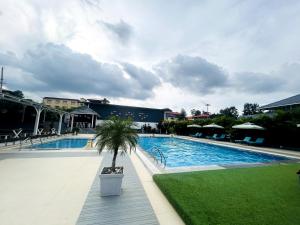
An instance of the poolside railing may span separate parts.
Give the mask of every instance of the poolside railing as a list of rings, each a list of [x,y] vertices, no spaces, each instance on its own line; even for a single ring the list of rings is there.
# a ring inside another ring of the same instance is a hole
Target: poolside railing
[[[154,159],[154,160],[158,162],[158,159],[155,157],[158,155],[160,159],[160,163],[164,165],[165,168],[166,166],[166,158],[161,150],[156,146],[155,146],[150,149],[150,153],[152,153],[151,155]]]

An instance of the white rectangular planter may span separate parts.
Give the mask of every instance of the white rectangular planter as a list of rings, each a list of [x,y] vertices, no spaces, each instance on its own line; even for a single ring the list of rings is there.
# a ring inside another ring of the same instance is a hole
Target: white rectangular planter
[[[100,192],[101,196],[108,196],[119,195],[121,194],[121,190],[122,180],[124,176],[124,174],[101,174],[99,175],[100,181]]]

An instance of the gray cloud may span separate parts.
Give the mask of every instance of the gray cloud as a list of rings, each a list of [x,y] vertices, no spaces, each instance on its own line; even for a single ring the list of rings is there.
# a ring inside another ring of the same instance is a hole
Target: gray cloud
[[[179,55],[169,60],[163,62],[154,67],[155,71],[157,71],[165,81],[169,82],[176,87],[184,88],[193,92],[199,93],[203,94],[212,92],[215,88],[222,87],[226,86],[228,82],[228,76],[226,72],[220,67],[216,65],[211,63],[200,57],[195,57],[184,55]]]
[[[125,44],[129,42],[133,34],[133,29],[131,25],[127,23],[122,20],[121,20],[117,23],[111,23],[103,21],[97,21],[98,23],[99,24],[103,26],[118,39],[121,43]]]
[[[30,76],[28,80],[35,80],[31,86],[23,85],[29,89],[44,92],[54,92],[61,91],[73,93],[88,94],[96,94],[105,96],[144,99],[150,97],[154,86],[160,84],[153,74],[142,69],[136,69],[133,73],[130,69],[129,72],[132,78],[128,79],[124,76],[124,72],[120,66],[114,64],[97,62],[88,55],[74,52],[70,49],[63,45],[57,45],[50,43],[44,45],[40,45],[36,48],[25,53],[23,58],[19,59],[12,54],[0,54],[0,63],[12,67],[17,68],[22,70],[25,76]],[[134,66],[127,64],[127,68],[134,68]],[[145,78],[150,82],[145,85]],[[17,82],[13,81],[9,82],[12,84]],[[21,89],[24,87],[18,87]]]
[[[243,72],[241,73],[236,73],[232,81],[232,85],[235,89],[246,92],[255,94],[262,93],[266,93],[275,92],[280,90],[285,86],[286,82],[285,80],[273,74],[258,73],[250,72]]]

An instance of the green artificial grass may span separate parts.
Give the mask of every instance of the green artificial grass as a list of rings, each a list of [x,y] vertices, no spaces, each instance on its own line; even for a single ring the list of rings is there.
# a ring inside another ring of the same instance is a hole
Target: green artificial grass
[[[287,165],[278,165],[262,167],[219,170],[173,174],[155,175],[154,180],[182,218],[186,224],[199,224],[203,225],[214,224],[249,225],[253,224],[258,225],[284,225],[288,224],[293,225],[300,224],[300,184],[296,173],[300,168],[300,164],[289,164]]]

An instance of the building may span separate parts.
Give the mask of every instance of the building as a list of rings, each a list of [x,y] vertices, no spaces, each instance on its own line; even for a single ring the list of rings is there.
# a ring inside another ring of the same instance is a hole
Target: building
[[[166,112],[165,113],[165,120],[171,121],[175,121],[179,119],[181,114],[182,113],[176,112],[168,111]]]
[[[43,100],[43,104],[50,107],[55,108],[61,108],[67,109],[76,108],[80,107],[84,105],[84,102],[80,100],[76,99],[63,98],[51,97],[44,97]]]
[[[280,109],[283,110],[288,110],[293,109],[299,107],[300,107],[300,94],[284,99],[268,104],[259,108],[262,110],[269,110],[271,111]]]
[[[123,118],[132,118],[139,128],[146,124],[154,128],[156,128],[157,124],[165,119],[166,119],[166,113],[172,111],[169,109],[163,109],[149,108],[141,107],[129,106],[110,104],[105,104],[98,102],[94,100],[90,100],[85,104],[94,111],[100,116],[100,119],[97,119],[96,124],[97,125],[101,124],[103,121],[107,120],[113,116],[117,116]]]
[[[210,117],[210,114],[204,113],[206,114],[194,115],[186,117],[187,120],[204,119],[206,119]]]

